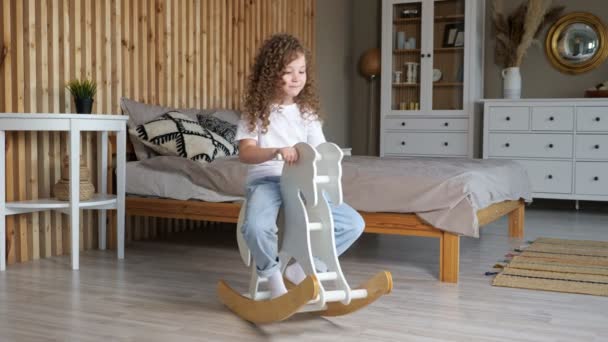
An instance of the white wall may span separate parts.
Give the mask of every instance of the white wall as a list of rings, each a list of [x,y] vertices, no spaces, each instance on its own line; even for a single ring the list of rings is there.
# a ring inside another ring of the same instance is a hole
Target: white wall
[[[325,130],[327,138],[341,145],[347,145],[353,148],[353,154],[367,154],[367,124],[369,100],[369,82],[358,73],[357,62],[363,52],[370,48],[380,47],[380,17],[381,0],[317,0],[316,24],[318,81],[322,107],[328,115]],[[601,66],[594,70],[580,75],[568,75],[560,72],[551,66],[544,53],[544,49],[542,45],[529,50],[521,68],[522,76],[522,98],[582,97],[585,89],[608,79],[608,62],[604,62]],[[485,60],[484,81],[484,97],[491,98],[502,97],[502,82],[500,78],[500,67],[494,64],[493,54],[494,42],[491,31],[490,12],[491,7],[488,0],[486,18]],[[608,25],[608,1],[600,0],[554,0],[552,4],[566,6],[563,15],[575,11],[585,11],[593,13]],[[512,9],[524,0],[505,1],[506,7]],[[540,36],[543,44],[546,31],[543,31]],[[377,145],[378,135],[375,131],[373,139]],[[376,114],[379,110],[379,102],[375,102]]]
[[[520,70],[522,77],[522,98],[546,98],[583,97],[585,89],[593,86],[600,82],[608,80],[608,62],[604,63],[594,70],[582,74],[572,75],[563,73],[554,68],[546,57],[544,46],[547,29],[539,34],[539,46],[532,46],[525,56]],[[501,67],[494,63],[494,54],[495,42],[491,30],[491,6],[487,6],[486,23],[485,68],[485,88],[484,97],[489,98],[502,98],[502,80],[500,76]],[[561,15],[579,11],[589,12],[595,15],[608,26],[608,1],[600,0],[553,0],[553,5],[561,5],[566,6]],[[505,10],[511,10],[520,4],[521,0],[505,2]]]
[[[350,73],[349,67],[351,63],[351,50],[350,37],[352,17],[351,0],[317,0],[316,5],[316,56],[317,82],[321,103],[321,110],[326,117],[324,132],[328,141],[332,141],[343,147],[348,147],[350,143],[349,128],[351,124],[350,108]]]

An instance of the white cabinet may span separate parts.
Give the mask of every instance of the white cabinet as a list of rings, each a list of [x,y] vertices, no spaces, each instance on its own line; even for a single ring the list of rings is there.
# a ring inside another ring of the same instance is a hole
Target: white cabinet
[[[422,133],[418,132],[414,133],[398,133],[390,132],[386,134],[386,152],[392,154],[419,155],[464,155],[467,151],[467,135],[460,133]]]
[[[475,101],[480,97],[482,85],[482,44],[484,12],[484,2],[479,0],[384,0],[382,4],[382,51],[380,156],[446,156],[471,157],[473,153],[472,145],[473,137],[472,130],[474,117]]]
[[[535,193],[547,193],[568,194],[572,194],[572,163],[568,161],[534,160],[515,160],[524,166],[527,171],[532,187],[532,191]]]
[[[552,107],[541,107],[532,107],[532,115],[531,126],[533,131],[571,131],[574,127],[573,119],[574,117],[574,108],[570,106],[560,107],[550,106]]]
[[[488,110],[493,114],[489,116],[489,121],[490,129],[498,131],[527,130],[529,127],[529,108],[523,107],[493,107]]]
[[[580,108],[577,112],[577,129],[580,131],[594,132],[601,131],[605,132],[608,131],[608,107],[589,106]]]
[[[582,135],[576,135],[576,154],[578,158],[583,159],[589,159],[608,160],[608,134],[603,135],[591,134],[586,134]]]
[[[484,100],[483,131],[483,158],[488,159],[496,158],[516,160],[525,167],[530,178],[534,197],[583,200],[608,200],[608,99],[521,99],[519,100]]]
[[[504,157],[559,158],[572,158],[572,135],[568,134],[545,134],[523,133],[507,133],[497,132],[488,136],[488,157]]]
[[[576,178],[575,185],[578,193],[589,195],[608,195],[608,163],[590,162],[576,162],[575,173],[576,171]]]

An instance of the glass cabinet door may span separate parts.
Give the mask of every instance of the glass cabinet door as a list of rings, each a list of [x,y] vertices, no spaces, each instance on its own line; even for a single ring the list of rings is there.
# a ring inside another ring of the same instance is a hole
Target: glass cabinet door
[[[467,43],[465,39],[465,0],[435,0],[434,5],[433,36],[432,110],[463,110],[464,88],[464,74],[465,47]]]
[[[419,111],[421,106],[421,46],[423,7],[421,2],[406,2],[393,5],[392,12],[393,16],[392,21],[392,29],[393,37],[392,41],[391,84],[391,110],[415,111]]]

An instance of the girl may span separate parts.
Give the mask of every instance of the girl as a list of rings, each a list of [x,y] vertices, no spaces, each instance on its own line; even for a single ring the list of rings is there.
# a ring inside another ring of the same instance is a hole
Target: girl
[[[246,195],[247,203],[245,219],[241,229],[256,265],[258,275],[267,278],[272,298],[285,294],[286,290],[280,269],[278,257],[278,244],[276,220],[282,201],[280,189],[280,176],[282,172],[283,162],[274,160],[277,155],[281,155],[284,161],[290,164],[298,162],[298,153],[293,146],[301,141],[316,146],[325,141],[318,112],[319,102],[314,89],[310,64],[310,54],[296,38],[287,34],[277,34],[265,41],[256,56],[245,97],[244,113],[238,125],[235,140],[239,141],[240,161],[251,165],[248,170]],[[361,216],[353,209],[345,204],[338,206],[331,205],[334,222],[336,247],[338,254],[342,254],[361,234],[365,225]],[[285,269],[286,278],[297,285],[306,277],[299,263],[294,263]],[[322,268],[322,262],[318,262],[316,268]]]

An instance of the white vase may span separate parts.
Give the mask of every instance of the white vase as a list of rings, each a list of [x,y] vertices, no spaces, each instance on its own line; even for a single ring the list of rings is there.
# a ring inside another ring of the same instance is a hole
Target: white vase
[[[521,82],[520,67],[511,67],[502,70],[503,86],[503,97],[507,99],[519,99],[521,96]]]

